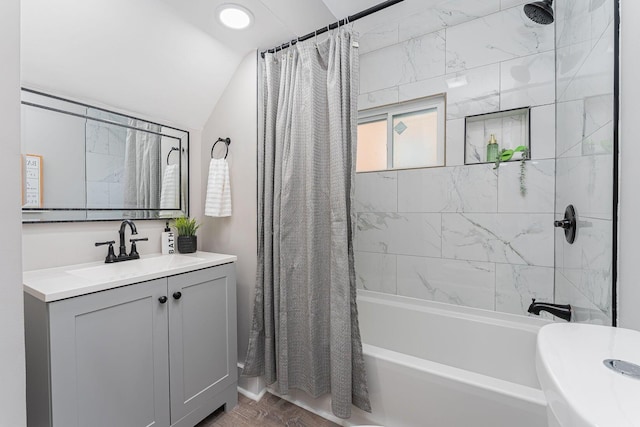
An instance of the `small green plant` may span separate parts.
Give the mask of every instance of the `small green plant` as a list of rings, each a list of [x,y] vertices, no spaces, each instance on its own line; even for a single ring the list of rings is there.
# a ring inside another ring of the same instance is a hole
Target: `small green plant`
[[[520,193],[522,197],[525,197],[527,193],[526,180],[526,161],[528,158],[528,148],[524,146],[517,146],[514,150],[508,149],[502,149],[499,153],[495,163],[494,169],[498,169],[501,162],[505,162],[510,160],[516,152],[522,152],[522,156],[520,160],[520,174],[519,178],[520,186]]]
[[[195,236],[196,231],[201,226],[197,222],[195,218],[182,217],[175,219],[175,227],[177,230],[179,236]]]
[[[527,155],[528,151],[526,147],[521,145],[512,150],[513,149],[502,149],[498,154],[495,164],[494,169],[498,169],[501,162],[506,162],[512,159],[513,155],[517,152],[522,152],[522,159],[524,160]]]
[[[508,150],[503,148],[500,151],[495,162],[495,165],[493,169],[496,170],[499,168],[501,162],[503,161],[507,161],[511,158],[513,154],[513,150]]]

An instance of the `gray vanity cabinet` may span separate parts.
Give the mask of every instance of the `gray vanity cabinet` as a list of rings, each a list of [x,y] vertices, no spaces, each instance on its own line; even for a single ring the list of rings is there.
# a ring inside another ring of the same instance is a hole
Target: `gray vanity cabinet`
[[[45,303],[25,293],[28,423],[29,427],[147,427],[192,427],[223,403],[232,408],[237,401],[235,264],[227,264],[52,302]]]
[[[237,355],[235,271],[232,264],[198,271],[187,274],[168,277],[168,284],[170,309],[169,314],[169,349],[171,405],[171,425],[176,426],[193,426],[226,401],[228,407],[235,406],[237,399]],[[225,398],[220,401],[220,395]]]
[[[159,279],[139,284],[49,303],[52,416],[53,426],[168,426],[169,410],[166,403],[169,399],[169,391],[164,385],[168,380],[168,342],[166,336],[167,309],[158,303],[158,298],[166,294],[166,279]]]

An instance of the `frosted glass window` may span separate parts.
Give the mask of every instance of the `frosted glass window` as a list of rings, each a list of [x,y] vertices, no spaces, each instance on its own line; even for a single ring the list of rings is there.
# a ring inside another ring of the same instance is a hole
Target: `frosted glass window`
[[[359,114],[356,172],[361,172],[429,167],[444,166],[445,162],[445,100],[443,94],[362,111]]]
[[[393,168],[410,168],[434,166],[438,166],[438,146],[437,142],[438,136],[438,114],[436,108],[428,110],[397,115],[393,116]]]
[[[387,168],[387,119],[358,124],[357,141],[357,152],[356,171],[361,172],[368,171],[383,170]]]

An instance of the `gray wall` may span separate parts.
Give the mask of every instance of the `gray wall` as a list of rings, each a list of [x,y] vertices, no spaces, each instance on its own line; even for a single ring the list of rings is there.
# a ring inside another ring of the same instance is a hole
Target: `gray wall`
[[[3,182],[0,186],[0,198],[2,205],[0,212],[0,222],[2,226],[2,249],[0,253],[0,285],[2,289],[2,297],[0,303],[0,379],[0,426],[22,426],[26,424],[25,399],[24,334],[23,309],[20,224],[21,220],[20,165],[20,0],[5,0],[0,3],[0,58],[2,58],[2,71],[0,75],[0,126],[3,130],[1,144],[0,167]]]
[[[232,141],[227,159],[229,163],[233,214],[230,218],[215,218],[205,217],[200,233],[204,250],[237,255],[238,347],[238,360],[243,363],[246,355],[251,318],[255,283],[257,240],[257,136],[257,74],[256,51],[248,54],[242,61],[204,128],[202,138],[201,161],[202,173],[200,197],[204,200],[212,145],[219,137],[230,137]],[[219,156],[218,150],[224,144],[220,143],[216,147],[214,155]]]
[[[22,152],[28,154],[43,155],[42,169],[43,175],[43,207],[52,208],[82,208],[86,207],[85,192],[85,120],[76,116],[66,115],[35,107],[22,105],[21,130]],[[78,112],[82,112],[82,108],[78,108]]]

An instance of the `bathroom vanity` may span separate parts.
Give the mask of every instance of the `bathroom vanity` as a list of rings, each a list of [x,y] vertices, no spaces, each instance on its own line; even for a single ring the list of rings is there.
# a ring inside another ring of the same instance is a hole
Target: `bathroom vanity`
[[[223,404],[228,411],[237,404],[237,380],[235,256],[198,252],[188,255],[151,255],[139,260],[109,265],[96,263],[24,272],[28,426],[32,427],[49,426],[53,427],[116,426],[192,427]]]

